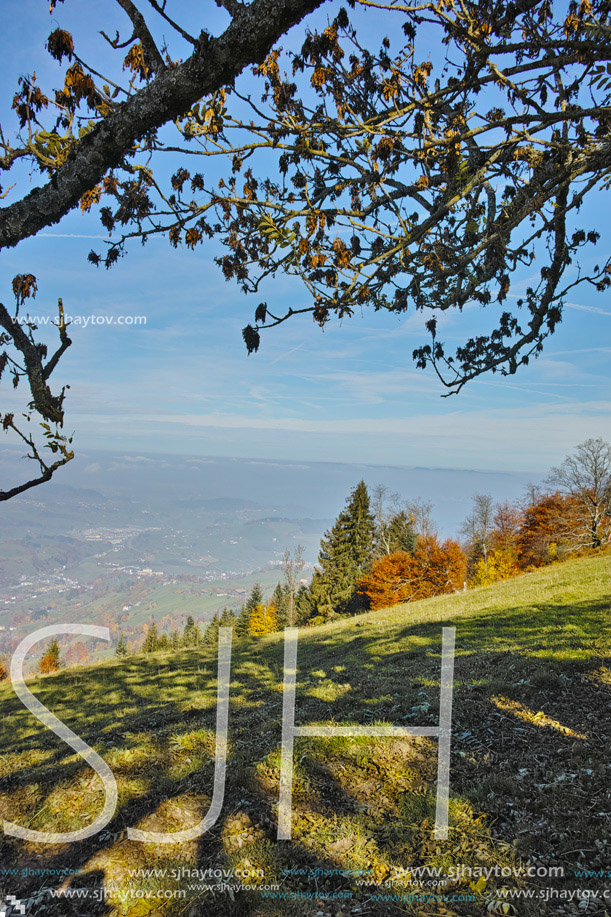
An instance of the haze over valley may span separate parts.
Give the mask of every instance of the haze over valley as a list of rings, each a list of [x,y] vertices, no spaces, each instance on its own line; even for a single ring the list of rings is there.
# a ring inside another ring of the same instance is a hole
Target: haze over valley
[[[256,581],[270,593],[279,578],[283,551],[303,545],[306,564],[301,576],[308,580],[316,561],[320,539],[341,508],[350,489],[362,478],[371,488],[380,482],[407,499],[421,498],[433,502],[433,517],[441,536],[456,535],[474,492],[491,493],[495,499],[515,499],[534,476],[511,473],[330,463],[303,463],[177,455],[124,455],[102,452],[81,454],[65,475],[4,505],[0,527],[0,653],[10,653],[25,633],[50,623],[73,622],[105,624],[137,645],[151,616],[162,627],[182,628],[188,615],[205,622],[224,607],[239,609]],[[9,480],[19,460],[17,454],[6,449],[0,455],[0,474]],[[96,655],[109,653],[97,643],[87,643],[87,652]],[[67,662],[81,661],[74,646]]]

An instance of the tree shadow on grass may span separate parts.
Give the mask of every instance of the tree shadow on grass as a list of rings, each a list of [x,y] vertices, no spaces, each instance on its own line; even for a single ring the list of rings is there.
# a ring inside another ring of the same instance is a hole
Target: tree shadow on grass
[[[519,608],[414,624],[402,621],[361,628],[362,619],[353,619],[342,632],[300,631],[296,723],[329,722],[366,724],[382,721],[398,725],[436,725],[438,717],[441,626],[457,626],[451,791],[492,821],[491,841],[514,845],[518,853],[545,858],[556,852],[557,860],[571,866],[579,849],[595,860],[606,808],[609,688],[596,677],[602,663],[601,614],[608,614],[607,598],[565,606],[551,602],[525,610]],[[123,863],[164,861],[163,851],[111,837],[157,813],[165,799],[212,792],[212,760],[174,777],[170,738],[184,738],[201,728],[215,729],[216,663],[213,650],[140,660],[79,673],[76,687],[69,673],[41,681],[35,693],[91,745],[102,735],[103,744],[129,750],[142,732],[149,735],[155,759],[147,790],[125,799],[104,836],[64,848],[36,848],[37,862],[49,867],[93,868],[77,882],[99,873],[93,865],[102,850]],[[290,842],[276,842],[277,767],[266,785],[254,769],[276,751],[280,743],[283,658],[283,643],[274,638],[236,645],[232,670],[230,725],[231,748],[224,808],[218,826],[198,840],[194,863],[203,868],[234,861],[237,854],[226,835],[228,816],[245,811],[259,832],[250,846],[269,858],[272,869],[323,869],[315,883],[311,875],[282,877],[284,891],[331,892],[351,882],[332,874],[351,853],[303,833]],[[4,696],[4,752],[10,756],[43,746],[53,757],[0,778],[0,792],[18,793],[37,790],[37,808],[45,804],[57,783],[90,773],[60,741],[38,727],[16,699]],[[335,768],[324,766],[324,753],[301,762],[303,775],[313,789],[312,799],[296,796],[296,819],[310,812],[324,841],[325,821],[337,815],[337,833],[354,818],[368,793],[356,793]],[[391,862],[410,855],[423,862],[430,856],[430,822],[410,836],[411,848],[393,833],[393,806],[368,816],[377,851]],[[284,900],[282,907],[248,890],[237,894],[233,903],[224,894],[205,897],[207,914],[301,913],[316,909],[314,899]],[[3,838],[2,863],[28,864],[34,853],[19,841]],[[406,912],[393,903],[373,904],[362,891],[356,898],[364,914]],[[124,782],[136,779],[142,769],[138,762],[121,770]],[[456,913],[485,914],[485,906],[459,905]],[[41,882],[24,878],[20,893],[38,888]],[[342,763],[344,752],[330,751],[329,761]],[[427,754],[433,762],[437,743],[431,742]]]

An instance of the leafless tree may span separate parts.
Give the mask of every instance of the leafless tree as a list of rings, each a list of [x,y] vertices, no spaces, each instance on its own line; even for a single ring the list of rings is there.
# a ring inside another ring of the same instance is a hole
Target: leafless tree
[[[567,456],[562,464],[551,469],[548,479],[548,484],[558,491],[577,500],[583,512],[583,519],[581,537],[589,547],[596,548],[611,541],[611,445],[600,438],[590,438],[577,446],[574,454]]]
[[[537,484],[529,483],[526,487],[523,499],[523,504],[525,508],[534,507],[540,500],[543,494],[543,490],[541,486]]]
[[[411,552],[414,548],[418,535],[426,535],[434,532],[430,516],[432,505],[420,499],[413,501],[402,498],[398,492],[392,491],[386,485],[378,484],[371,489],[371,506],[374,517],[375,533],[375,556],[381,557],[399,550]]]
[[[406,510],[411,521],[417,536],[428,537],[434,536],[438,533],[435,524],[432,518],[433,504],[431,501],[427,501],[419,497],[412,500],[406,501]]]
[[[478,555],[482,557],[486,566],[488,562],[488,556],[492,546],[494,525],[493,527],[494,508],[491,495],[475,493],[472,498],[473,508],[461,527],[461,532],[469,542],[471,555]]]
[[[376,551],[376,556],[381,556],[390,553],[391,547],[391,537],[390,526],[393,519],[400,510],[401,496],[396,492],[391,492],[390,488],[383,484],[377,484],[371,490],[371,507],[374,518]]]
[[[298,545],[293,551],[286,549],[283,554],[282,561],[282,568],[284,576],[287,598],[288,625],[292,627],[294,623],[295,613],[295,599],[299,582],[300,575],[305,565],[304,556],[304,545]]]

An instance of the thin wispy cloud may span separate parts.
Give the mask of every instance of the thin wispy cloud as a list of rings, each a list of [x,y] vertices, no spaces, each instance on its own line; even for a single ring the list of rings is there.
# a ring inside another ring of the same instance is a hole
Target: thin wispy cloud
[[[573,303],[568,303],[568,302],[563,305],[570,309],[592,313],[593,314],[611,317],[611,311],[606,310],[595,306]]]
[[[41,232],[37,234],[37,238],[72,238],[89,239],[108,240],[108,236],[100,234],[88,234],[66,233],[51,233]]]
[[[298,351],[303,349],[303,343],[294,347],[290,350],[285,353],[280,354],[279,356],[269,363],[270,367],[275,365],[279,362],[286,359]]]

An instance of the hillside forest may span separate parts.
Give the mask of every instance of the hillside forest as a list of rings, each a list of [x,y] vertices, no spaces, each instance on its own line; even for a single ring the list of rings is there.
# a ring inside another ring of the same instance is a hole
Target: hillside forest
[[[309,582],[302,576],[305,564],[301,545],[283,552],[282,576],[269,596],[257,582],[239,612],[226,607],[207,622],[198,621],[190,614],[182,631],[163,628],[151,616],[140,639],[128,640],[120,631],[113,650],[117,657],[217,643],[220,626],[234,626],[236,637],[254,638],[290,627],[312,627],[338,618],[495,583],[579,555],[601,551],[611,542],[611,445],[599,438],[591,438],[577,446],[561,465],[551,469],[543,485],[529,485],[521,500],[494,502],[490,494],[474,493],[471,509],[456,538],[440,539],[432,518],[432,504],[422,500],[405,501],[380,484],[370,489],[362,479],[351,491],[340,514],[321,539],[318,563]],[[55,637],[45,648],[37,666],[42,674],[56,672],[62,665],[61,647]],[[8,676],[8,664],[1,662],[0,678]]]

